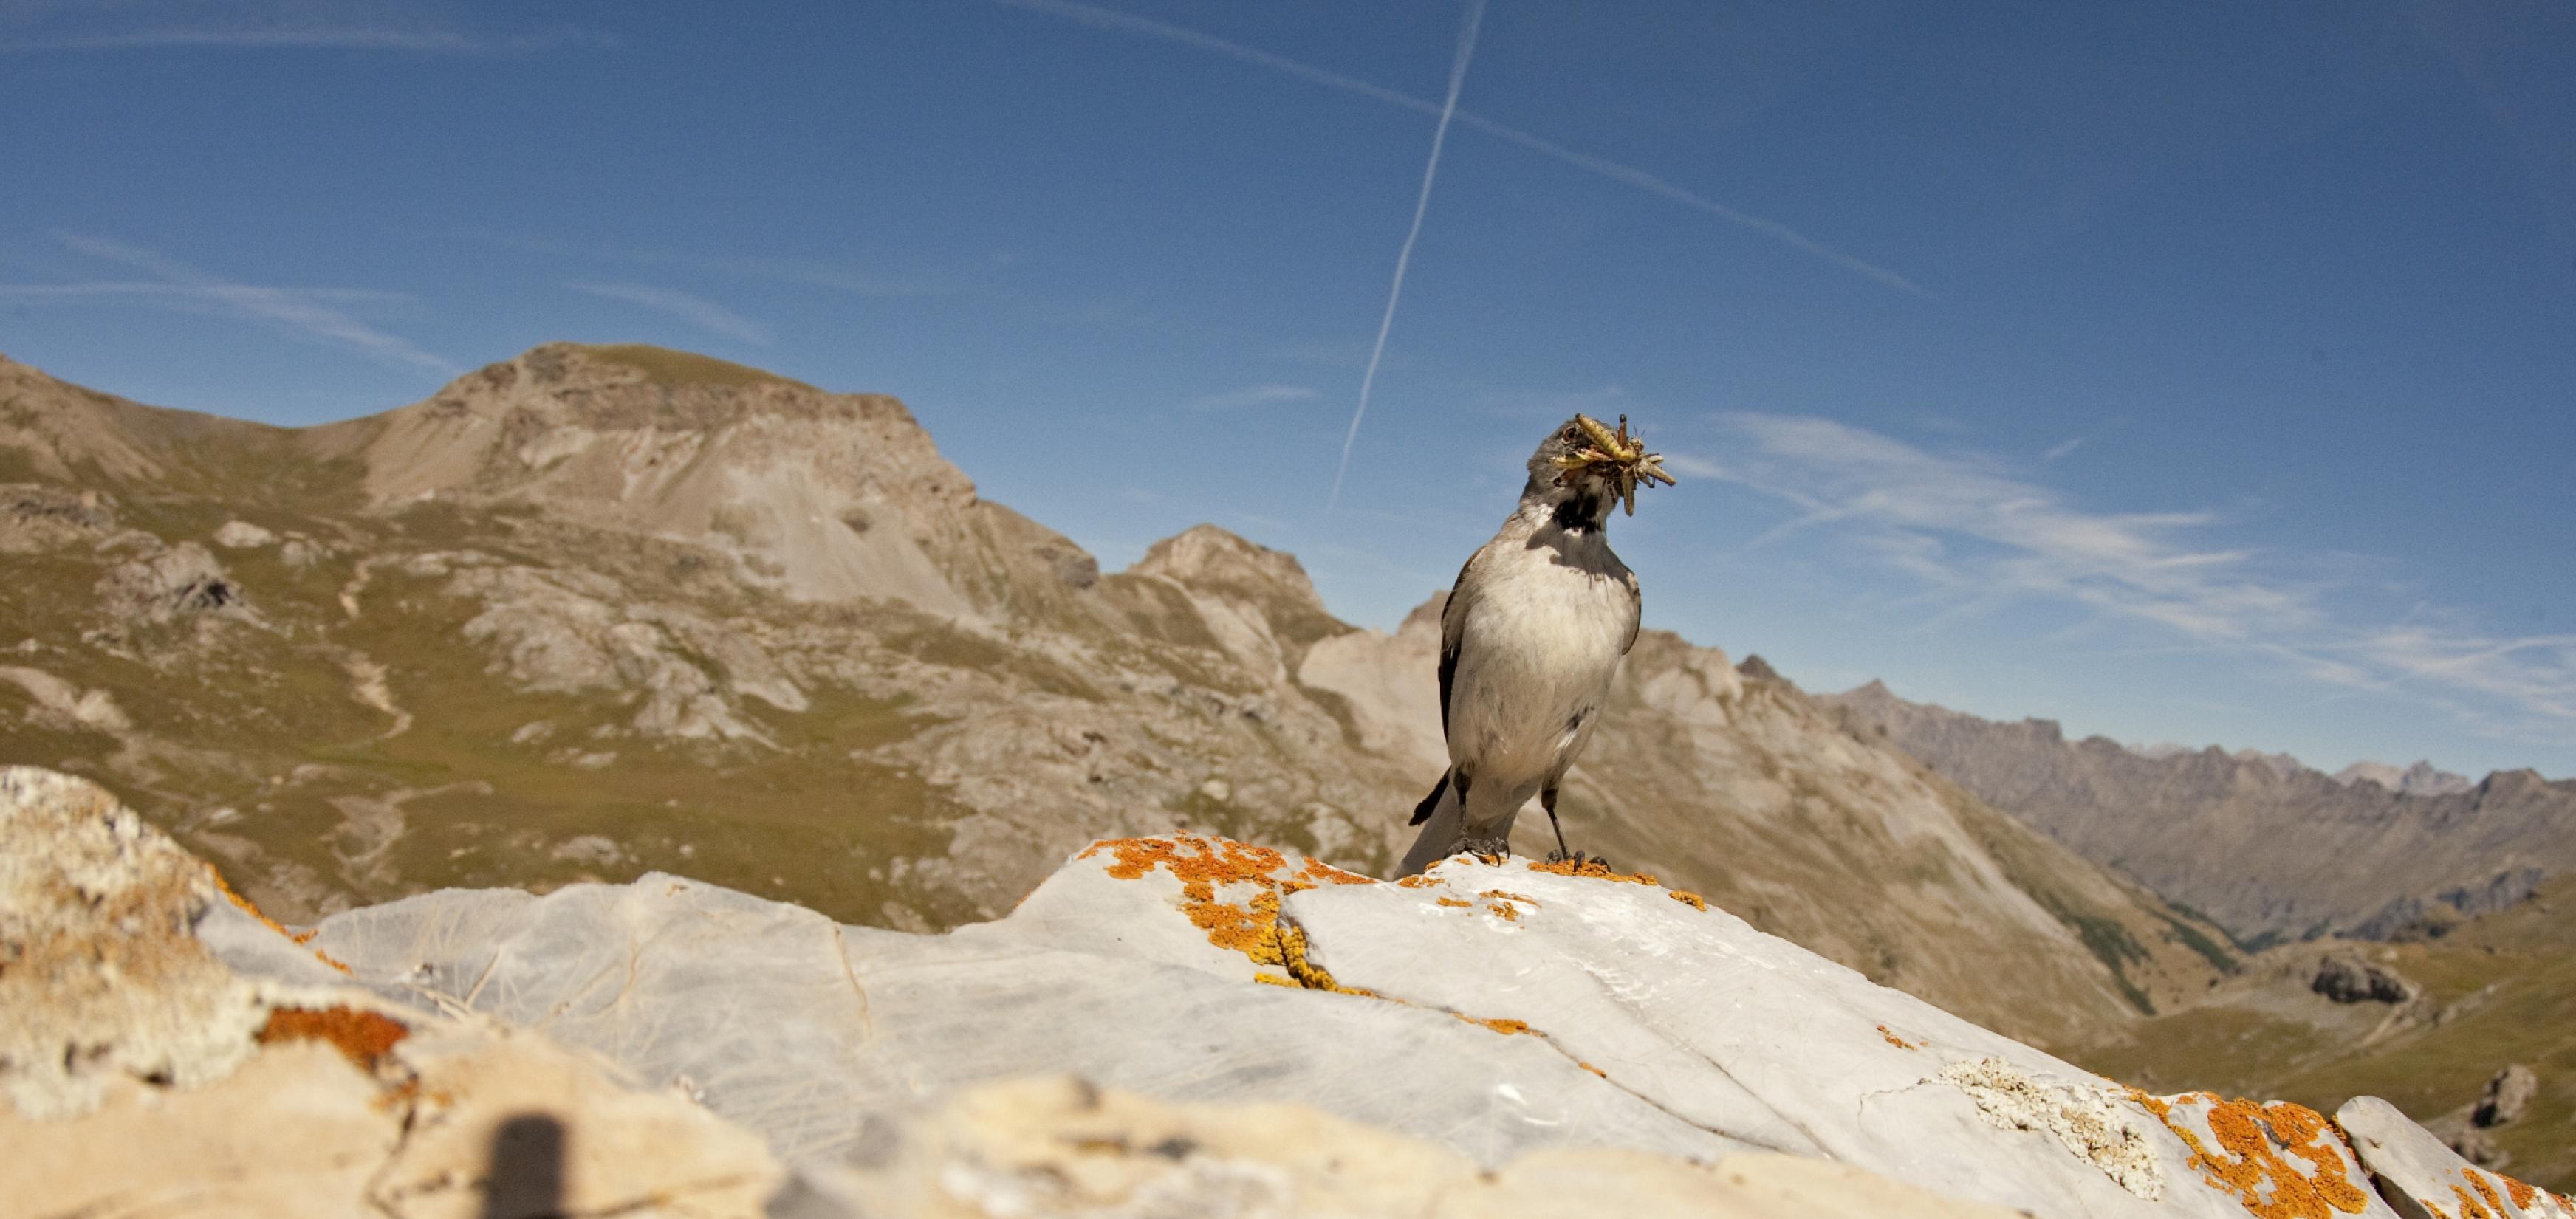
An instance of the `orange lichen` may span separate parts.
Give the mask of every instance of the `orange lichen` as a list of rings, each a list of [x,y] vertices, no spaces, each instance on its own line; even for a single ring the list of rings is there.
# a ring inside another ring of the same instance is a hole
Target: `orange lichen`
[[[2213,1093],[2189,1093],[2176,1100],[2208,1106],[2204,1119],[2219,1148],[2213,1152],[2190,1123],[2176,1118],[2177,1105],[2132,1088],[2128,1095],[2176,1134],[2190,1150],[2189,1166],[2199,1169],[2207,1185],[2233,1194],[2257,1219],[2330,1219],[2333,1212],[2360,1213],[2367,1208],[2368,1195],[2347,1178],[2342,1149],[2328,1120],[2312,1109],[2282,1101],[2265,1107],[2248,1100],[2223,1100]],[[2283,1158],[2283,1153],[2308,1163],[2304,1173]]]
[[[261,1045],[298,1040],[321,1040],[333,1046],[362,1070],[374,1070],[394,1046],[410,1034],[409,1027],[396,1020],[372,1011],[344,1006],[319,1009],[274,1008],[255,1038]]]
[[[1282,896],[1317,887],[1317,883],[1367,883],[1367,878],[1338,879],[1354,875],[1311,861],[1286,880],[1273,875],[1288,863],[1283,852],[1222,839],[1182,834],[1166,838],[1131,838],[1097,841],[1076,858],[1087,859],[1107,849],[1114,857],[1106,872],[1115,879],[1138,880],[1160,866],[1182,881],[1182,912],[1215,946],[1242,954],[1256,965],[1278,966],[1300,988],[1366,996],[1374,992],[1339,985],[1325,969],[1308,961],[1303,931],[1278,919]],[[1243,906],[1217,900],[1219,884],[1249,884],[1257,890]]]
[[[2459,1204],[2459,1219],[2500,1219],[2485,1207],[2464,1188],[2454,1184],[2451,1188]]]
[[[1445,907],[1462,908],[1470,908],[1475,904],[1470,900],[1447,897],[1440,897],[1435,900],[1437,905]]]
[[[1441,883],[1438,879],[1427,874],[1418,874],[1400,879],[1394,883],[1399,887],[1411,889],[1416,889],[1432,887]]]
[[[1691,906],[1700,911],[1704,912],[1709,908],[1706,900],[1698,894],[1686,891],[1668,891],[1668,897],[1674,900]]]
[[[1654,886],[1661,884],[1656,876],[1643,873],[1621,873],[1614,871],[1606,864],[1598,860],[1584,859],[1552,862],[1533,862],[1526,865],[1529,870],[1569,877],[1577,877]]]
[[[1606,1073],[1599,1068],[1587,1062],[1578,1061],[1576,1065],[1582,1069],[1594,1074],[1599,1077],[1606,1079]]]
[[[1887,1043],[1897,1048],[1908,1050],[1918,1049],[1918,1046],[1905,1040],[1882,1023],[1877,1025],[1876,1029]]]
[[[1507,922],[1517,922],[1521,912],[1513,903],[1525,903],[1534,909],[1541,906],[1536,900],[1523,895],[1497,889],[1482,891],[1478,896],[1489,900],[1488,911]]]
[[[1378,883],[1374,878],[1334,867],[1319,860],[1310,858],[1295,876],[1299,881],[1328,883],[1340,885],[1373,884]]]
[[[2464,1166],[2460,1171],[2463,1177],[2476,1192],[2489,1209],[2501,1213],[2506,1205],[2495,1189],[2476,1168]]]
[[[2519,1209],[2528,1209],[2534,1200],[2546,1192],[2513,1177],[2492,1173],[2504,1187],[2514,1206]]]
[[[307,946],[318,934],[318,928],[299,932],[292,931],[257,908],[253,903],[233,889],[218,870],[209,865],[206,870],[218,891],[233,905],[263,925],[301,946]],[[314,956],[324,964],[344,974],[353,973],[349,967],[319,950],[307,948]]]
[[[1532,1035],[1532,1027],[1523,1021],[1512,1019],[1482,1019],[1453,1013],[1460,1020],[1484,1027],[1503,1035]]]

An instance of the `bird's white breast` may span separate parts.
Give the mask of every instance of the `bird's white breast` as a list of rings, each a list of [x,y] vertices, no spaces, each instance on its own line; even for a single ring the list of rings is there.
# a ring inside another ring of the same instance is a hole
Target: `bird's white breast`
[[[1576,716],[1601,706],[1627,644],[1633,609],[1624,572],[1598,543],[1599,564],[1581,562],[1593,556],[1517,541],[1500,543],[1490,561],[1500,566],[1461,624],[1459,660],[1450,701],[1452,758],[1479,776],[1517,787],[1560,769],[1577,738]]]

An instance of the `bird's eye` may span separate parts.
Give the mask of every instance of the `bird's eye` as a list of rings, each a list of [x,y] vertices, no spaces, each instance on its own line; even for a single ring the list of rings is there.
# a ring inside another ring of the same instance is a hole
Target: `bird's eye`
[[[1561,434],[1561,439],[1570,442],[1578,441],[1582,437],[1579,428],[1569,425]]]

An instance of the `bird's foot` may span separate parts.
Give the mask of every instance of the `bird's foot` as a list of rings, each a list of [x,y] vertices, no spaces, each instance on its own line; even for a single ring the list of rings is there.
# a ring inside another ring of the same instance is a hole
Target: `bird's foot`
[[[1615,871],[1605,858],[1590,855],[1580,852],[1568,852],[1560,850],[1550,852],[1546,861],[1551,864],[1573,863],[1578,871],[1596,866],[1607,871]]]
[[[1498,867],[1503,860],[1511,855],[1507,838],[1473,838],[1465,841],[1459,846],[1459,851],[1476,857]]]

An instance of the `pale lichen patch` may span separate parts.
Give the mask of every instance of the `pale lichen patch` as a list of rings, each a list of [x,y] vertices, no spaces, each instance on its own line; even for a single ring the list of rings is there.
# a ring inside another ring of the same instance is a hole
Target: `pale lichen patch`
[[[2163,1197],[2164,1173],[2145,1134],[2129,1122],[2116,1094],[2102,1087],[2036,1077],[1995,1056],[1951,1063],[1937,1075],[1972,1098],[1981,1117],[1998,1128],[2027,1130],[2051,1135],[2072,1154],[2096,1167],[2130,1194],[2151,1202]]]

